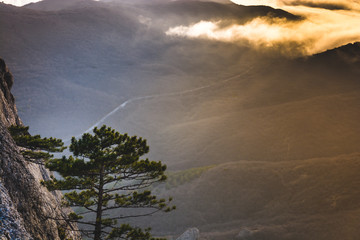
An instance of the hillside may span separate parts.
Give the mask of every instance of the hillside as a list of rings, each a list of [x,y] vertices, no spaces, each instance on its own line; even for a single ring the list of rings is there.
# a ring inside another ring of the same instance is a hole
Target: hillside
[[[268,59],[267,63],[253,66],[251,70],[243,70],[244,73],[227,81],[223,79],[214,85],[188,93],[136,101],[126,109],[109,118],[108,122],[120,128],[131,127],[131,132],[150,138],[154,156],[160,156],[164,159],[173,159],[167,163],[176,168],[203,166],[209,164],[246,160],[266,160],[273,161],[303,159],[318,157],[328,157],[358,152],[359,130],[359,113],[357,109],[359,105],[359,75],[356,64],[352,66],[340,59],[336,62],[339,67],[327,68],[327,62],[315,63],[319,59],[297,60],[288,60]],[[340,65],[348,65],[347,69]],[[179,147],[173,148],[172,144]]]
[[[147,138],[150,148],[149,159],[161,160],[168,165],[170,180],[167,186],[158,186],[155,190],[164,195],[173,195],[179,209],[165,218],[155,218],[151,222],[156,233],[177,236],[189,227],[199,227],[202,239],[266,239],[355,239],[359,232],[356,226],[359,219],[359,192],[356,187],[358,183],[360,127],[360,97],[359,42],[311,56],[294,58],[284,57],[279,49],[253,49],[246,41],[233,43],[205,39],[168,36],[164,32],[175,26],[222,19],[224,24],[244,23],[263,16],[272,20],[301,21],[301,17],[267,7],[250,7],[202,1],[159,1],[147,5],[143,1],[107,2],[46,0],[20,8],[14,8],[0,3],[0,26],[4,34],[0,34],[0,53],[5,57],[17,80],[13,88],[21,118],[34,132],[67,140],[84,132],[94,125],[108,124],[120,131]]]
[[[196,179],[169,190],[166,194],[172,194],[179,210],[158,220],[160,224],[152,226],[160,232],[165,226],[171,231],[181,232],[181,226],[197,226],[202,234],[202,239],[265,239],[269,240],[276,239],[356,239],[359,232],[357,227],[359,219],[360,208],[359,203],[360,193],[357,189],[360,179],[358,174],[360,154],[353,154],[327,158],[319,158],[296,161],[281,161],[273,163],[266,161],[243,161],[221,164],[204,172]]]
[[[153,156],[163,156],[172,170],[182,169],[184,176],[171,190],[161,189],[157,191],[174,197],[179,210],[169,216],[155,221],[153,228],[160,232],[181,232],[184,228],[194,226],[200,228],[202,239],[234,239],[239,234],[239,239],[356,239],[358,232],[356,225],[359,218],[358,193],[355,189],[358,183],[359,159],[359,92],[359,73],[356,61],[347,61],[357,58],[356,51],[347,51],[349,45],[309,58],[274,62],[260,65],[262,69],[256,67],[237,78],[184,94],[154,98],[132,103],[132,108],[111,117],[108,122],[116,126],[116,119],[122,119],[120,126],[133,126],[132,131],[149,137]],[[186,179],[187,172],[196,171],[188,168],[202,167],[216,164],[195,178]],[[324,56],[331,54],[333,59]]]

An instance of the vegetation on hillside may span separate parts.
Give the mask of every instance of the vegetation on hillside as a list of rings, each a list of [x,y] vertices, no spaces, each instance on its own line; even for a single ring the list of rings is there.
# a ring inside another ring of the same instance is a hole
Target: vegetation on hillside
[[[198,178],[205,172],[214,167],[216,166],[214,165],[210,165],[212,166],[206,166],[197,168],[185,169],[187,170],[169,172],[167,176],[167,180],[165,184],[166,189],[169,189],[177,187],[186,183],[188,183]]]

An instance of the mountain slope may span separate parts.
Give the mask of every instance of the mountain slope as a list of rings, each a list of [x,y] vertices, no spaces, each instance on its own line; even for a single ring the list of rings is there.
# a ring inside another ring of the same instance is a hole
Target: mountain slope
[[[217,165],[198,177],[168,190],[157,190],[166,196],[172,195],[175,199],[178,210],[170,215],[152,220],[154,230],[163,234],[180,233],[189,227],[196,226],[201,230],[203,239],[232,239],[239,235],[238,239],[355,239],[359,233],[356,226],[360,215],[358,203],[359,192],[355,190],[358,183],[360,127],[359,122],[359,72],[356,64],[349,63],[345,47],[305,59],[268,59],[233,78],[222,79],[215,83],[183,92],[137,100],[128,104],[126,108],[111,116],[106,122],[121,129],[128,129],[129,133],[142,135],[150,140],[150,157],[163,159],[171,170],[183,170],[184,178],[191,168]],[[323,56],[340,51],[342,56],[331,59],[336,63],[329,69],[329,58]],[[353,58],[357,51],[349,52]]]
[[[358,232],[354,227],[359,216],[356,186],[348,183],[358,183],[357,175],[360,133],[359,114],[359,44],[354,44],[306,58],[288,59],[275,52],[250,49],[246,43],[228,43],[199,39],[174,38],[164,34],[170,27],[195,23],[202,20],[217,20],[224,17],[225,23],[245,22],[258,17],[284,17],[297,21],[297,17],[266,7],[247,7],[195,1],[161,1],[155,5],[145,5],[89,2],[57,11],[47,11],[0,7],[1,41],[0,51],[9,59],[17,81],[14,88],[22,118],[37,133],[69,139],[73,135],[79,135],[96,123],[110,125],[120,131],[147,138],[150,146],[149,158],[165,162],[171,171],[190,171],[194,168],[207,169],[195,178],[167,190],[158,189],[163,195],[174,195],[179,209],[164,219],[151,220],[158,234],[177,235],[189,227],[200,227],[204,239],[233,239],[237,234],[239,239],[263,239],[267,237],[274,239],[327,239],[353,239]]]
[[[360,193],[356,187],[360,182],[358,172],[360,168],[359,161],[360,154],[355,154],[326,158],[321,158],[296,161],[281,161],[274,163],[266,161],[242,161],[231,163],[221,164],[206,171],[199,177],[169,190],[166,194],[173,194],[178,210],[170,215],[155,220],[154,229],[160,231],[165,228],[176,232],[181,232],[183,226],[197,226],[202,234],[202,239],[300,239],[356,239],[359,232],[357,226],[360,216],[360,208],[359,203]]]

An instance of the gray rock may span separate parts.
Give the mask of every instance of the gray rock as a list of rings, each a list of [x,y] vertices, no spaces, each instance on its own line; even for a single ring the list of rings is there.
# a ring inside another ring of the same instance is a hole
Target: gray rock
[[[50,174],[43,166],[25,161],[19,150],[18,146],[14,142],[7,129],[11,125],[16,125],[21,124],[10,88],[12,84],[11,74],[5,64],[0,58],[0,239],[23,240],[37,239],[48,240],[59,240],[58,231],[58,227],[64,227],[68,229],[67,235],[74,240],[80,238],[76,225],[69,225],[62,221],[53,219],[60,219],[70,209],[62,209],[60,205],[61,197],[61,193],[52,193],[40,184],[40,180],[49,178]],[[71,228],[76,231],[70,231]]]
[[[200,237],[200,231],[196,228],[191,228],[186,231],[179,237],[175,240],[198,240]]]
[[[18,239],[29,240],[33,238],[30,235],[26,230],[22,221],[22,219],[17,211],[14,207],[11,199],[4,185],[0,181],[0,235],[1,239]]]

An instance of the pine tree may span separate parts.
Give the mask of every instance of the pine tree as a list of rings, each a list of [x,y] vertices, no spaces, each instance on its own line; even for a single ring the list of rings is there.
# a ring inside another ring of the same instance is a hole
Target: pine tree
[[[59,172],[63,179],[54,179],[42,183],[50,190],[68,190],[64,195],[64,202],[66,206],[75,207],[81,207],[85,210],[81,213],[70,213],[67,220],[90,226],[92,230],[83,232],[95,240],[106,239],[152,240],[150,229],[143,230],[125,223],[119,224],[118,221],[126,218],[147,216],[160,211],[169,211],[175,208],[167,206],[171,200],[159,199],[146,189],[156,182],[166,180],[165,171],[167,166],[162,163],[139,158],[150,151],[145,140],[135,136],[131,137],[126,134],[123,135],[104,125],[99,129],[93,129],[93,135],[85,132],[80,139],[72,138],[70,148],[73,156],[49,160],[46,165],[50,170]],[[120,209],[139,209],[139,207],[149,211],[127,215],[108,216],[115,210]],[[93,220],[84,220],[84,216],[93,216]]]
[[[47,138],[43,138],[39,135],[32,136],[29,132],[29,126],[21,126],[13,125],[9,127],[9,131],[17,145],[21,148],[21,152],[25,159],[32,162],[39,164],[43,164],[43,162],[53,157],[53,155],[49,153],[57,152],[61,152],[66,149],[61,139],[51,138],[53,137]]]

